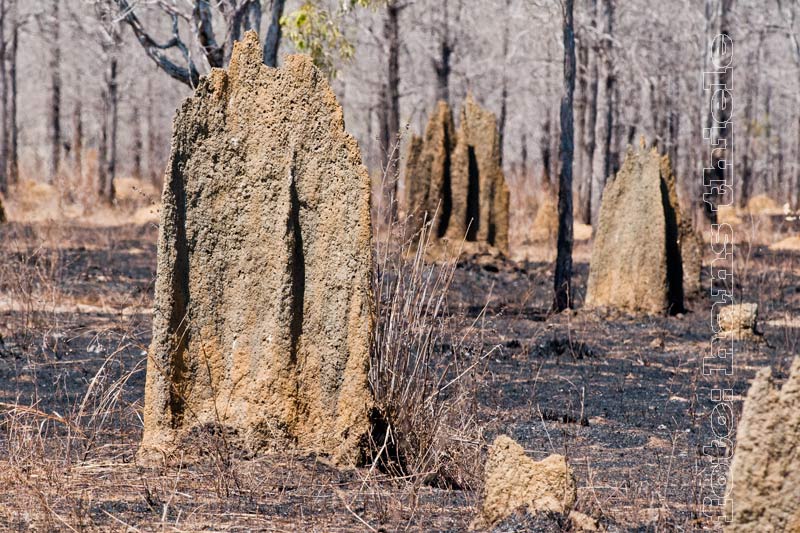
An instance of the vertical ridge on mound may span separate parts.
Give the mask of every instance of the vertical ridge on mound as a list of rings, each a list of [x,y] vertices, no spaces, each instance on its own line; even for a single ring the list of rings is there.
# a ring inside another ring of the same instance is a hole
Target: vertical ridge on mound
[[[354,462],[367,431],[372,400],[367,381],[369,345],[372,328],[370,182],[355,140],[345,132],[342,112],[328,83],[306,56],[289,56],[280,70],[263,66],[257,35],[250,31],[235,45],[228,72],[215,68],[181,107],[175,119],[171,157],[165,180],[159,245],[153,339],[148,359],[143,450],[172,447],[187,431],[207,425],[231,428],[250,449],[257,450],[291,442],[304,449],[332,455],[339,461]]]

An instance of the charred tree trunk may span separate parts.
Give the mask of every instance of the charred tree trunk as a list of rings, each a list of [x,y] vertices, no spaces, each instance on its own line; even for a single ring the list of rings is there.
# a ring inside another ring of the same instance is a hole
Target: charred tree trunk
[[[83,132],[82,109],[82,99],[80,93],[74,103],[72,120],[73,138],[73,164],[75,177],[79,183],[82,183],[83,177]]]
[[[501,103],[499,120],[498,124],[499,158],[501,168],[503,163],[505,133],[507,117],[508,84],[506,64],[508,59],[509,37],[509,20],[510,18],[509,13],[511,0],[506,0],[506,12],[505,23],[503,33],[502,49],[503,59],[501,90]]]
[[[599,218],[600,206],[603,189],[611,167],[611,139],[613,131],[613,99],[615,82],[612,59],[612,46],[614,7],[614,0],[604,0],[604,9],[605,25],[603,39],[601,64],[599,69],[601,80],[598,84],[597,101],[597,116],[595,132],[595,144],[593,152],[591,195],[591,224],[596,225]]]
[[[709,176],[712,183],[704,183],[703,203],[705,216],[708,223],[717,224],[717,208],[721,202],[729,202],[723,199],[719,188],[714,185],[724,183],[730,172],[728,168],[730,160],[729,155],[732,151],[731,140],[731,127],[727,122],[731,119],[730,102],[720,104],[719,121],[709,118],[711,123],[712,145],[718,149],[712,150],[712,169]],[[717,72],[717,90],[722,89],[722,100],[727,100],[729,93],[725,92],[730,85],[730,68],[718,68],[725,64],[727,60],[723,54],[724,50],[719,49],[712,51],[716,58]],[[716,46],[724,42],[729,34],[729,13],[732,6],[732,0],[720,0],[718,17],[719,21],[718,34],[724,36],[723,39],[715,39]]]
[[[384,134],[384,166],[385,170],[384,181],[384,198],[389,204],[390,209],[387,213],[391,221],[395,221],[397,214],[397,187],[399,176],[400,105],[399,100],[399,86],[400,82],[399,69],[399,54],[400,50],[399,27],[399,16],[400,8],[395,0],[391,0],[387,5],[383,31],[388,47],[387,76],[386,91],[384,102],[386,106],[386,130]]]
[[[47,39],[50,43],[50,60],[49,67],[51,78],[49,116],[50,142],[51,146],[49,173],[48,179],[49,183],[55,183],[59,173],[60,167],[61,139],[61,129],[60,114],[61,98],[60,55],[59,32],[60,28],[59,9],[60,0],[51,0],[51,14],[50,35]]]
[[[583,212],[584,206],[581,196],[585,191],[583,178],[585,165],[584,153],[581,147],[581,139],[585,132],[583,131],[585,120],[588,86],[587,68],[588,58],[588,48],[586,44],[584,35],[580,35],[577,39],[576,91],[574,121],[575,136],[578,145],[574,155],[575,159],[573,178],[577,183],[577,198],[576,215],[578,219],[582,221],[588,216]]]
[[[110,111],[110,133],[108,147],[108,154],[106,180],[104,192],[104,197],[108,203],[113,203],[115,198],[115,188],[114,181],[116,176],[117,160],[118,105],[119,101],[118,96],[118,65],[116,57],[112,57],[109,67],[108,88]]]
[[[550,145],[551,129],[550,119],[547,117],[542,127],[542,133],[540,139],[540,150],[542,165],[541,185],[546,188],[550,189],[552,185],[551,170],[552,162],[552,158]]]
[[[8,166],[8,182],[13,185],[19,181],[18,160],[18,134],[17,111],[17,61],[19,26],[19,16],[17,0],[14,0],[12,7],[12,29],[11,48],[8,57],[8,68],[10,88],[8,127],[10,138]]]
[[[561,130],[560,141],[560,157],[561,161],[559,179],[558,212],[559,217],[556,266],[554,281],[554,295],[553,308],[557,313],[572,306],[572,290],[571,286],[573,233],[572,190],[572,172],[574,145],[573,116],[573,101],[575,85],[575,51],[573,17],[573,0],[563,0],[564,77],[564,93],[562,99],[560,113]]]
[[[588,80],[587,85],[586,103],[581,148],[582,156],[584,163],[580,180],[580,192],[579,196],[581,203],[581,221],[586,224],[591,224],[592,200],[593,158],[595,147],[595,131],[597,115],[598,75],[598,47],[594,43],[591,48],[587,47],[588,62],[587,67]],[[597,0],[592,0],[592,19],[591,26],[593,36],[596,32],[597,24]]]
[[[452,44],[450,38],[448,8],[448,0],[443,0],[443,13],[442,36],[440,40],[439,51],[439,58],[433,60],[436,77],[436,96],[437,100],[443,100],[449,104],[449,79],[451,71],[451,67],[450,63],[452,51]]]
[[[132,134],[133,137],[132,142],[132,152],[131,156],[132,160],[132,176],[138,180],[141,180],[143,176],[143,144],[142,125],[137,119],[139,112],[138,106],[132,106],[132,115],[133,115],[131,123],[133,129]]]
[[[270,24],[267,33],[264,44],[264,63],[268,66],[273,67],[277,67],[278,59],[278,54],[281,37],[281,27],[280,22],[285,6],[285,0],[272,0],[272,4]]]
[[[5,0],[0,0],[0,192],[5,193],[8,189],[8,163],[7,159],[8,155],[9,137],[8,102],[8,81],[5,61],[7,48],[7,41],[5,35],[5,28],[9,6],[7,5]]]
[[[520,163],[521,175],[524,177],[526,177],[528,173],[528,154],[527,139],[527,135],[524,130],[521,135]]]

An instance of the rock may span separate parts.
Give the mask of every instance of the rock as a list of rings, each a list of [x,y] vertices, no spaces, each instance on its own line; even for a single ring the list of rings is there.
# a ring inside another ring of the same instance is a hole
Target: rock
[[[7,222],[7,217],[4,208],[2,200],[2,198],[0,198],[0,224],[3,223]]]
[[[406,207],[409,218],[409,230],[418,235],[424,220],[430,221],[432,249],[427,257],[434,260],[450,257],[464,251],[471,253],[484,253],[496,249],[504,254],[508,254],[509,191],[500,165],[499,136],[494,115],[480,107],[469,95],[461,110],[459,129],[455,130],[451,110],[445,102],[439,102],[426,127],[424,138],[412,137],[405,166],[406,196]]]
[[[730,305],[720,308],[717,319],[720,330],[717,336],[723,338],[731,338],[739,340],[755,340],[761,338],[761,335],[756,331],[758,311],[758,305],[754,303],[743,303]]]
[[[583,513],[572,511],[569,514],[569,519],[573,526],[573,531],[584,532],[593,532],[600,531],[600,527],[597,521],[593,518]]]
[[[426,127],[424,139],[414,136],[411,140],[405,169],[407,202],[407,213],[411,218],[411,229],[416,233],[421,229],[424,221],[432,222],[434,230],[434,237],[438,239],[445,235],[449,221],[452,200],[451,191],[451,157],[455,142],[455,128],[451,110],[446,102],[440,100]]]
[[[367,379],[370,338],[372,334],[370,184],[356,141],[344,131],[343,113],[326,79],[307,56],[289,56],[280,70],[264,66],[257,35],[251,31],[235,44],[229,70],[213,69],[184,103],[175,118],[172,148],[163,190],[152,341],[148,359],[141,458],[177,445],[182,436],[200,427],[221,427],[254,452],[293,443],[302,449],[332,456],[339,463],[355,462],[368,429],[372,400]]]
[[[772,378],[770,369],[763,369],[756,375],[745,400],[736,435],[736,446],[729,473],[725,508],[731,512],[731,520],[724,528],[725,533],[774,532],[800,532],[800,456],[797,452],[797,447],[800,442],[800,358],[794,358],[789,376],[782,388],[778,388]]]
[[[522,447],[506,435],[502,435],[496,438],[490,449],[485,469],[485,483],[483,491],[483,502],[480,514],[472,524],[471,529],[485,529],[494,526],[513,514],[517,509],[524,508],[531,516],[541,512],[568,514],[574,505],[577,497],[575,480],[564,456],[554,454],[538,462],[528,457]]]
[[[634,151],[630,147],[621,170],[605,187],[593,245],[586,300],[586,307],[609,307],[627,311],[654,314],[666,312],[674,314],[684,311],[684,287],[694,290],[699,288],[701,249],[689,222],[681,216],[672,173],[668,160],[659,156],[655,150]]]

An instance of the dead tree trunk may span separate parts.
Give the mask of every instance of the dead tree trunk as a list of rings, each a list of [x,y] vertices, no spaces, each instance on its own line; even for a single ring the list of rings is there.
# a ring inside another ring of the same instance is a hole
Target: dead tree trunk
[[[717,184],[724,183],[729,173],[726,162],[731,149],[731,128],[728,123],[731,117],[729,101],[726,106],[721,104],[717,120],[710,118],[711,128],[712,146],[719,148],[712,151],[712,169],[710,173],[711,183],[704,183],[703,203],[705,216],[708,223],[717,224],[717,207],[722,200]],[[718,16],[719,21],[718,34],[724,36],[714,41],[717,47],[724,42],[727,47],[729,31],[729,13],[732,6],[732,0],[720,0]],[[717,68],[717,75],[716,90],[722,90],[722,99],[728,99],[726,89],[730,87],[730,68]],[[718,66],[725,63],[722,49],[712,51],[717,58],[715,62]]]
[[[448,0],[442,0],[443,11],[442,34],[440,39],[439,48],[439,58],[433,60],[433,64],[436,75],[436,96],[437,100],[443,100],[449,104],[449,79],[451,71],[451,65],[450,63],[453,45],[450,36],[448,8]]]
[[[559,177],[558,211],[559,221],[557,243],[557,253],[554,283],[553,311],[560,312],[572,306],[571,278],[572,274],[573,223],[572,202],[572,172],[574,147],[573,102],[575,83],[575,50],[573,16],[573,0],[564,0],[563,5],[564,75],[564,93],[562,99],[560,113],[561,130],[560,143],[560,157],[561,161]]]
[[[6,3],[6,0],[0,0],[0,192],[6,193],[8,189],[8,160],[7,162],[9,140],[8,101],[8,83],[6,66],[5,62],[7,47],[7,41],[5,35],[5,28],[9,7]]]
[[[8,57],[8,69],[10,88],[8,127],[10,134],[9,156],[8,163],[8,181],[11,185],[17,183],[19,179],[18,162],[18,134],[17,111],[17,61],[19,26],[20,24],[17,0],[13,0],[11,15],[12,32],[11,47]]]
[[[115,188],[114,181],[116,176],[117,160],[118,105],[119,101],[118,94],[118,64],[116,56],[112,56],[110,63],[107,84],[110,112],[110,129],[106,178],[104,193],[105,200],[110,204],[114,202],[115,196]]]
[[[552,165],[552,157],[550,145],[551,129],[551,125],[549,115],[542,126],[542,132],[539,143],[540,143],[540,151],[542,166],[541,186],[550,189],[552,185],[551,169]]]
[[[503,60],[502,71],[501,94],[501,103],[499,120],[498,125],[499,156],[500,167],[502,167],[503,161],[505,132],[507,117],[508,83],[506,64],[508,59],[509,37],[509,23],[510,17],[509,15],[511,0],[506,0],[506,15],[503,33],[502,48]]]
[[[60,167],[61,135],[60,109],[61,103],[60,51],[59,36],[60,27],[59,10],[60,0],[51,0],[50,27],[50,34],[47,40],[50,42],[50,58],[49,69],[51,76],[51,88],[49,112],[49,124],[51,149],[48,182],[54,184],[59,173]]]
[[[267,66],[276,67],[278,62],[278,53],[281,37],[281,27],[280,22],[285,6],[285,0],[272,0],[272,4],[270,24],[267,33],[264,43],[264,62]]]
[[[79,94],[74,103],[72,120],[73,138],[73,157],[74,175],[78,182],[82,184],[83,176],[83,132],[82,109],[82,96]]]
[[[392,222],[396,219],[397,211],[397,187],[399,176],[400,105],[399,100],[399,86],[400,82],[399,65],[400,42],[399,35],[399,21],[400,7],[395,0],[390,0],[386,6],[386,16],[384,20],[384,37],[388,45],[387,82],[384,87],[386,91],[384,102],[386,106],[386,129],[383,140],[384,166],[385,170],[384,179],[384,200],[390,203],[387,214]]]
[[[588,58],[587,69],[588,81],[587,85],[586,104],[581,147],[584,163],[580,180],[580,186],[579,197],[582,205],[580,210],[582,223],[591,224],[592,200],[593,158],[595,147],[595,131],[597,115],[598,75],[598,51],[597,44],[593,42],[591,48],[587,47]],[[592,0],[592,19],[591,26],[593,37],[596,32],[597,24],[597,0]]]
[[[613,22],[614,14],[614,0],[604,0],[604,11],[605,23],[603,39],[601,48],[602,59],[599,70],[601,72],[597,95],[597,116],[595,132],[595,145],[593,153],[591,195],[591,224],[596,225],[598,221],[602,194],[611,166],[611,144],[613,129],[613,113],[614,77],[612,57]]]
[[[588,48],[586,44],[586,37],[583,32],[576,35],[576,91],[574,111],[575,136],[578,145],[574,155],[575,159],[573,171],[573,177],[576,182],[577,193],[576,217],[581,221],[588,217],[583,213],[584,203],[580,200],[585,188],[583,179],[585,166],[584,153],[581,147],[581,141],[585,120],[588,86],[587,68],[588,58]]]
[[[141,180],[143,176],[142,166],[143,154],[143,147],[142,124],[137,120],[140,113],[139,107],[135,105],[131,107],[132,117],[131,125],[133,129],[132,134],[132,150],[131,148],[132,167],[131,172],[133,177],[138,180]]]

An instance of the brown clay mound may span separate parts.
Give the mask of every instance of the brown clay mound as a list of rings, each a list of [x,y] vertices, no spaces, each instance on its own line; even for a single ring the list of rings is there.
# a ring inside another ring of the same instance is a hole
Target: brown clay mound
[[[229,71],[214,69],[183,104],[176,118],[162,204],[152,341],[148,361],[142,450],[167,449],[195,428],[222,426],[253,451],[289,442],[348,463],[354,461],[369,426],[368,415],[372,402],[367,382],[368,351],[372,328],[370,283],[371,267],[370,181],[354,139],[345,132],[342,111],[328,83],[307,56],[288,56],[283,69],[264,67],[257,35],[250,31],[235,45]]]

